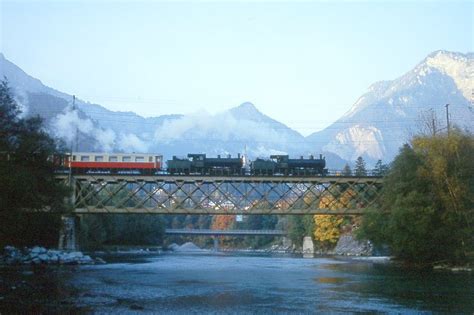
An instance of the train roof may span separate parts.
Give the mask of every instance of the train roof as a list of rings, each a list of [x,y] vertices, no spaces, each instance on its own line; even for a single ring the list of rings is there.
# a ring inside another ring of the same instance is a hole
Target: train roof
[[[76,152],[72,152],[72,155],[132,155],[130,156],[139,155],[145,155],[150,156],[148,155],[158,156],[162,156],[162,154],[160,153],[141,153],[137,152],[129,153],[108,152],[82,152],[78,151]]]

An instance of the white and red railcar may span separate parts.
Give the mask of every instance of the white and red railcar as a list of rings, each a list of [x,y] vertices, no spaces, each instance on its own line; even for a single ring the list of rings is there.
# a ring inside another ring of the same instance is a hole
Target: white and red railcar
[[[74,174],[122,174],[126,175],[131,174],[133,175],[138,174],[146,175],[155,174],[162,170],[163,156],[156,154],[134,153],[103,153],[81,152],[73,152],[66,163],[66,166],[70,168]]]

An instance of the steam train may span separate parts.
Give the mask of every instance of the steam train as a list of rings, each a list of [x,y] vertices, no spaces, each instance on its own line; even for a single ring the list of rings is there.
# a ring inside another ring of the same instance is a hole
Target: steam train
[[[287,155],[271,155],[269,159],[258,158],[253,161],[246,161],[239,153],[237,157],[228,156],[224,157],[210,158],[203,154],[189,154],[183,158],[173,156],[171,160],[167,160],[167,170],[163,165],[163,156],[154,154],[138,154],[74,152],[70,155],[63,156],[59,163],[58,172],[80,174],[105,174],[128,175],[211,175],[240,176],[248,175],[263,176],[275,175],[290,176],[323,176],[327,174],[325,158],[321,155],[317,158],[311,156],[307,159],[301,157],[297,159],[292,159]]]

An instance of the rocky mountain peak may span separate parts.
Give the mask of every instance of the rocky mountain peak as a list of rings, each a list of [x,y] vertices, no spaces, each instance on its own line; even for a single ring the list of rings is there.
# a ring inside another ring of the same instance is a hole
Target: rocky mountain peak
[[[247,118],[252,119],[263,115],[256,107],[253,103],[249,102],[245,102],[240,105],[231,109],[230,111],[234,116],[243,118]]]
[[[440,50],[432,53],[424,60],[423,64],[435,69],[451,77],[454,81],[456,85],[466,99],[470,99],[474,90],[474,54],[470,53],[466,54],[444,51]]]

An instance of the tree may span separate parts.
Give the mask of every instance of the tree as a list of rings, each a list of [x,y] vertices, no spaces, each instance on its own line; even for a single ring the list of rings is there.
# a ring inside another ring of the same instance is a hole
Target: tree
[[[342,171],[342,176],[352,176],[352,171],[350,165],[346,163]]]
[[[373,175],[378,176],[384,176],[388,173],[389,167],[381,162],[383,161],[379,159],[375,165],[373,172]]]
[[[365,163],[364,159],[360,156],[359,156],[356,161],[354,170],[355,176],[367,176],[366,164]]]
[[[215,215],[212,222],[211,229],[214,230],[227,230],[232,229],[233,226],[235,222],[235,215]],[[220,236],[219,239],[221,243],[221,246],[228,247],[232,241],[232,237],[226,236]]]
[[[323,249],[328,249],[334,246],[337,242],[339,238],[340,234],[340,228],[344,220],[343,216],[339,215],[329,215],[314,215],[314,238],[319,244]],[[328,191],[321,198],[319,204],[319,208],[324,209],[336,209],[344,207],[338,199],[334,196],[332,192]]]
[[[3,81],[0,85],[0,245],[12,244],[21,246],[34,244],[43,239],[43,245],[52,245],[57,242],[57,231],[59,227],[60,220],[57,213],[66,211],[64,200],[68,193],[68,189],[54,178],[54,167],[51,157],[59,152],[59,144],[44,131],[42,120],[38,117],[28,118],[21,118],[19,108],[12,95],[7,82]],[[46,215],[50,224],[44,224],[42,227],[38,226],[41,221],[45,221]],[[38,218],[33,220],[32,216]],[[43,211],[49,209],[47,213]]]
[[[434,136],[417,136],[412,141],[411,146],[405,145],[393,162],[391,169],[385,179],[381,207],[389,212],[384,213],[378,209],[372,209],[365,215],[358,236],[370,239],[377,245],[387,244],[391,247],[394,254],[405,261],[424,264],[439,261],[464,262],[468,252],[474,250],[474,241],[472,237],[474,233],[474,158],[474,138],[472,134],[452,129],[449,136],[442,134]]]
[[[303,239],[306,236],[312,236],[314,228],[314,224],[313,222],[312,215],[290,215],[288,221],[288,228],[287,226],[288,236],[293,244],[297,245],[298,247],[302,247]]]

